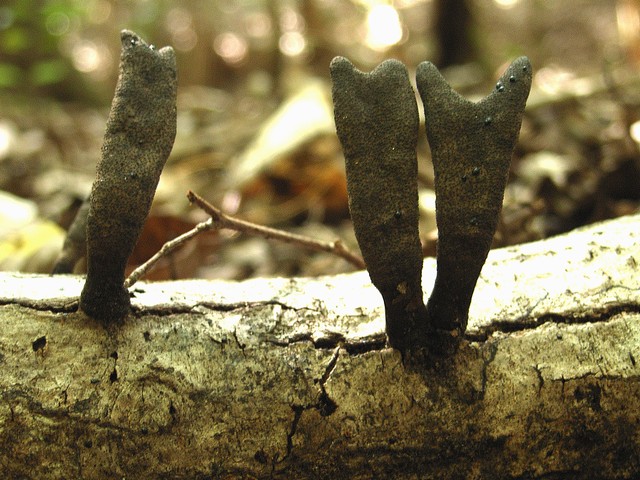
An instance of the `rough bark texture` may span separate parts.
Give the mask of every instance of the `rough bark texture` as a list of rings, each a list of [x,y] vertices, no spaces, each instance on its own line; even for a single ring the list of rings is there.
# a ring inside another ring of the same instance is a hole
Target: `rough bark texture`
[[[605,223],[545,241],[490,252],[474,296],[467,333],[456,356],[425,368],[405,368],[398,352],[384,347],[383,304],[365,272],[317,279],[261,279],[238,283],[191,281],[140,284],[133,287],[133,312],[121,327],[103,327],[69,305],[82,289],[82,278],[0,274],[0,470],[6,478],[62,479],[147,478],[445,479],[514,478],[638,478],[640,471],[640,281],[640,215]],[[422,279],[427,293],[433,284],[435,264],[427,259]]]

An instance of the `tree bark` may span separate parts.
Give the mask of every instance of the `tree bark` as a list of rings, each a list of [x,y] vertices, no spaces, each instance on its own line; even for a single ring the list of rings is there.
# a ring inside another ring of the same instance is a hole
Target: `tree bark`
[[[239,283],[200,280],[135,284],[131,312],[123,325],[104,327],[76,311],[83,278],[0,273],[0,470],[6,478],[64,479],[147,478],[187,479],[230,478],[323,479],[637,478],[640,473],[640,332],[640,214],[602,223],[544,241],[491,251],[473,296],[468,329],[457,353],[422,366],[404,364],[398,352],[385,347],[382,300],[364,272],[314,279],[257,279]],[[435,276],[434,260],[425,260],[423,280],[427,297]]]

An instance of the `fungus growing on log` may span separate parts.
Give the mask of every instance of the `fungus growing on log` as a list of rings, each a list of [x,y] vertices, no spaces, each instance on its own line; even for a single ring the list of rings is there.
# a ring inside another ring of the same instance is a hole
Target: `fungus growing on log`
[[[388,343],[402,352],[409,347],[416,330],[426,327],[426,312],[421,284],[422,256],[418,227],[417,159],[416,150],[419,121],[417,105],[405,66],[397,60],[386,60],[370,73],[358,71],[346,58],[337,57],[330,64],[336,129],[345,154],[349,206],[356,236],[372,282],[380,292],[384,300]]]
[[[427,304],[428,323],[435,329],[465,331],[468,319],[468,311],[475,286],[491,245],[499,217],[511,159],[520,129],[522,118],[532,79],[531,65],[527,57],[520,57],[511,64],[499,80],[493,92],[477,103],[469,102],[453,90],[431,62],[422,62],[417,69],[417,86],[424,105],[426,130],[434,165],[436,202],[436,219],[438,228],[437,275],[434,288]]]
[[[415,347],[447,351],[452,340],[465,331],[472,294],[491,245],[501,208],[510,163],[531,84],[531,65],[525,56],[514,61],[497,83],[495,91],[478,103],[468,101],[452,90],[433,64],[425,62],[418,66],[417,85],[424,104],[427,134],[435,169],[436,215],[439,233],[437,256],[437,276],[433,291],[425,309],[421,284],[422,261],[418,231],[418,203],[416,154],[418,115],[414,94],[404,65],[396,60],[385,61],[370,73],[359,72],[346,58],[338,57],[331,62],[336,129],[344,151],[350,210],[356,235],[372,282],[383,296],[389,345],[404,352]]]
[[[171,46],[157,50],[131,31],[123,30],[121,34],[122,48],[119,77],[107,124],[101,156],[91,194],[86,230],[87,234],[87,277],[80,299],[80,308],[90,316],[103,321],[115,321],[123,318],[130,309],[129,293],[123,286],[126,265],[149,211],[161,172],[173,145],[176,131],[176,104],[177,76],[175,55]]]

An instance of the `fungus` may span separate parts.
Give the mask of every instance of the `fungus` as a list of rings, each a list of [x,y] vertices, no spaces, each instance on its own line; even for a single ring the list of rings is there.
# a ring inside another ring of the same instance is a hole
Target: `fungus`
[[[422,258],[418,229],[417,161],[416,150],[419,121],[416,99],[405,66],[397,60],[386,60],[370,73],[359,72],[346,58],[336,57],[330,64],[336,129],[344,151],[350,212],[356,236],[372,282],[382,295],[385,307],[386,329],[389,345],[403,351],[409,348],[415,330],[426,326],[426,315],[421,284]]]
[[[521,125],[522,118],[532,79],[530,62],[526,57],[520,57],[511,64],[488,96],[476,103],[468,101],[453,90],[431,62],[423,62],[417,68],[417,86],[424,105],[427,136],[431,150],[435,174],[436,218],[438,229],[437,262],[437,275],[434,288],[427,304],[427,314],[430,326],[439,330],[457,330],[463,333],[467,326],[469,306],[476,283],[492,242],[501,209],[510,163]]]
[[[161,172],[173,145],[176,129],[176,102],[177,76],[175,54],[170,46],[158,50],[148,45],[135,33],[123,29],[121,33],[122,49],[119,76],[107,124],[101,156],[90,195],[86,229],[87,249],[87,277],[80,299],[80,308],[90,316],[103,321],[114,321],[124,318],[130,309],[129,293],[123,286],[126,265],[149,211]]]

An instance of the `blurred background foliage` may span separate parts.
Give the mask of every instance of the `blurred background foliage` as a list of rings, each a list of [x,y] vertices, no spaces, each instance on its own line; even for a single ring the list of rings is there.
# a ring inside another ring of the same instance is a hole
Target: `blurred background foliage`
[[[178,54],[181,85],[205,85],[226,89],[249,85],[269,93],[282,94],[290,76],[301,70],[326,77],[330,59],[337,54],[347,56],[363,69],[369,69],[387,57],[396,57],[412,67],[427,58],[442,67],[473,63],[481,75],[489,75],[509,58],[526,53],[537,68],[553,65],[578,74],[600,68],[604,58],[618,55],[637,54],[637,30],[638,2],[631,0],[580,0],[569,2],[558,0],[194,0],[185,1],[119,0],[6,0],[0,8],[0,87],[20,93],[50,95],[63,100],[80,100],[109,104],[116,76],[119,54],[118,32],[124,28],[132,29],[152,43],[174,46]]]
[[[343,158],[332,118],[329,64],[334,55],[344,55],[365,72],[389,57],[405,62],[412,77],[417,64],[427,59],[436,63],[454,88],[471,99],[486,95],[511,59],[527,54],[534,66],[534,81],[512,167],[495,246],[509,245],[557,234],[594,221],[636,212],[640,204],[640,0],[4,0],[0,5],[0,270],[47,271],[79,206],[90,190],[118,72],[121,29],[131,29],[156,46],[172,45],[176,51],[179,71],[178,130],[174,148],[161,178],[152,213],[131,262],[135,266],[153,254],[164,243],[207,217],[186,203],[184,193],[191,188],[232,215],[330,241],[340,238],[357,250],[348,214]],[[318,275],[350,270],[351,266],[326,254],[317,254],[227,232],[206,234],[166,261],[155,278],[189,277],[242,278],[260,275]],[[418,146],[421,232],[425,255],[434,255],[436,232],[432,170],[424,130]]]

